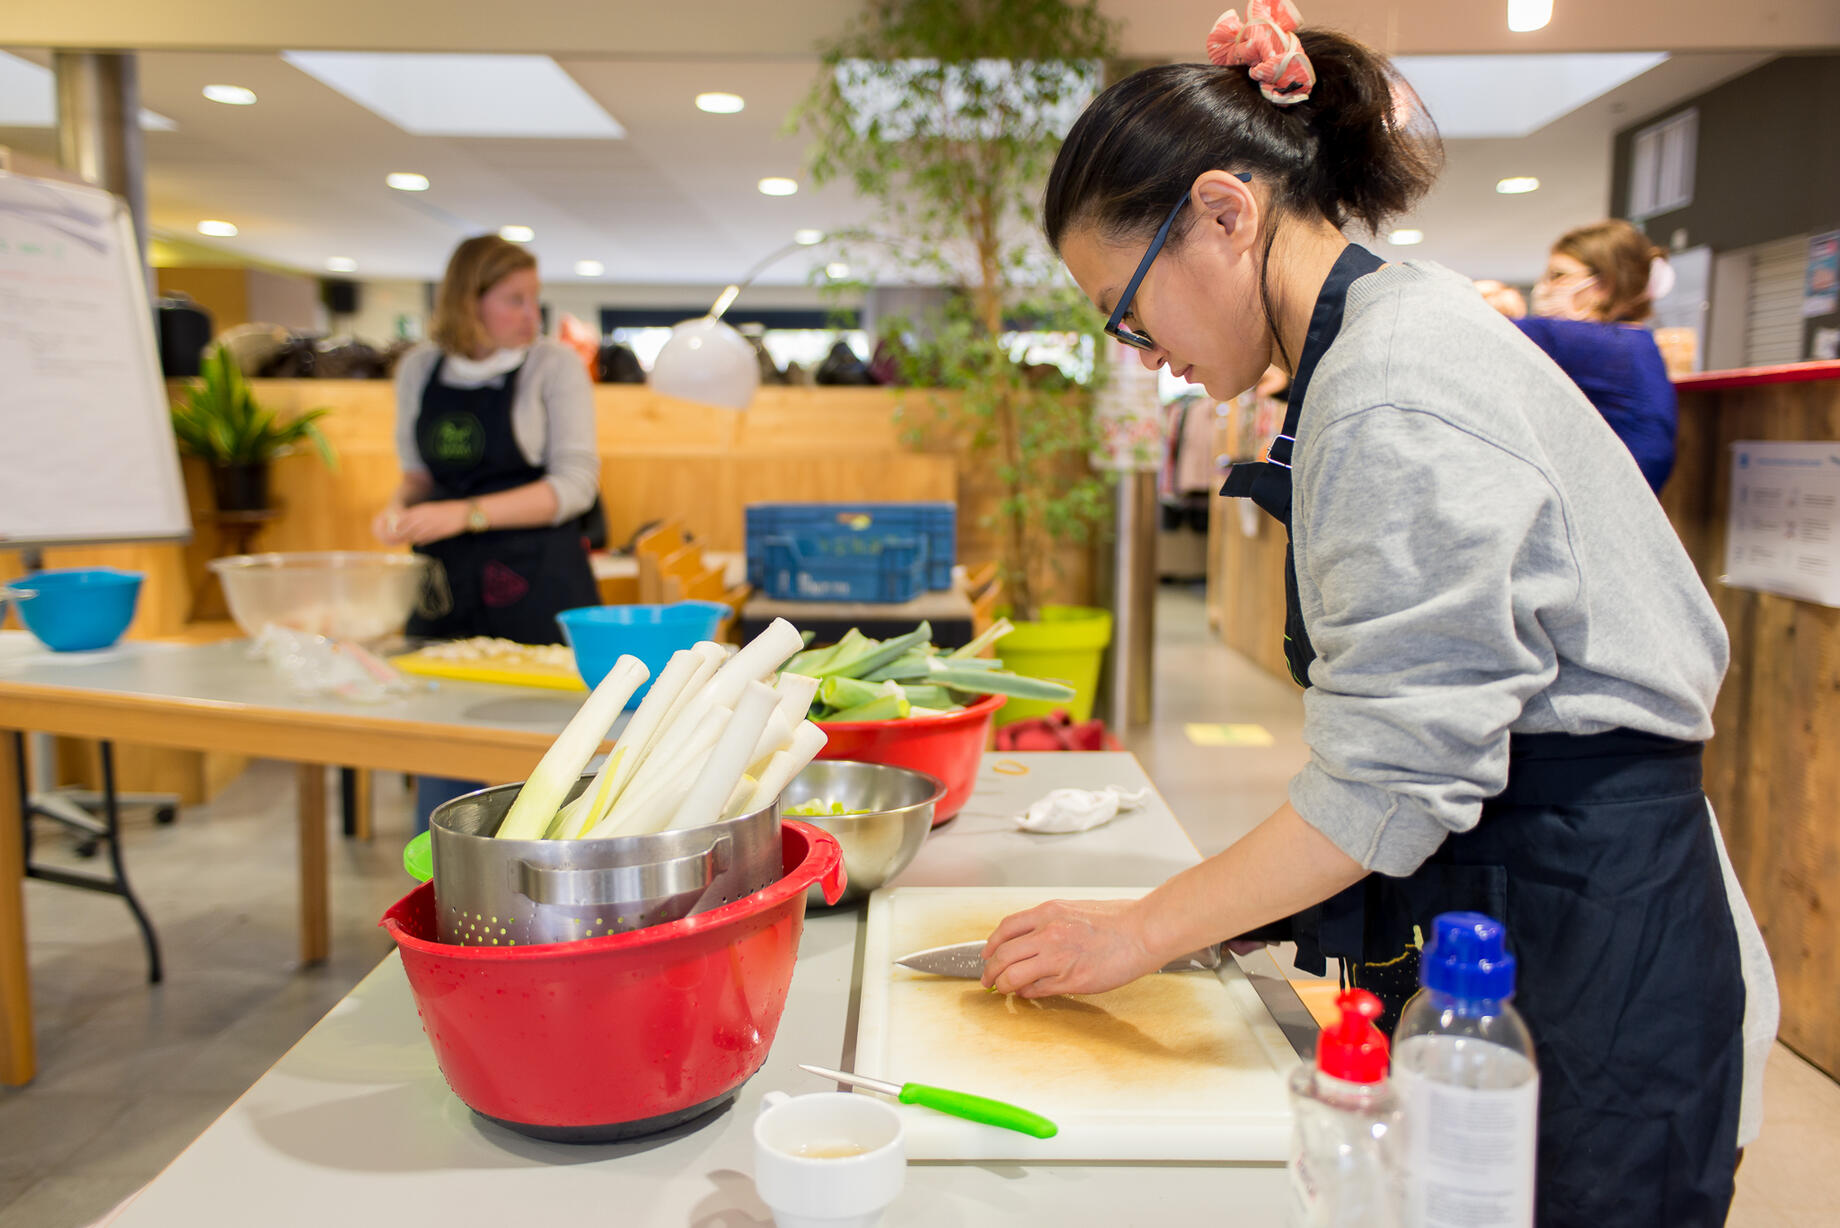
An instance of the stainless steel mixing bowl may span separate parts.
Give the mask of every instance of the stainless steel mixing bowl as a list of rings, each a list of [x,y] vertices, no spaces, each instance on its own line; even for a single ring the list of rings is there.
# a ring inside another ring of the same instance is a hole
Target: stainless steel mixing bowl
[[[936,808],[947,790],[937,777],[905,768],[843,760],[811,762],[792,782],[779,798],[782,811],[816,799],[841,804],[845,810],[865,812],[846,815],[786,815],[814,825],[834,835],[842,846],[848,883],[838,905],[862,901],[875,889],[899,874],[912,862],[931,829]],[[808,908],[826,907],[816,889],[808,893]]]

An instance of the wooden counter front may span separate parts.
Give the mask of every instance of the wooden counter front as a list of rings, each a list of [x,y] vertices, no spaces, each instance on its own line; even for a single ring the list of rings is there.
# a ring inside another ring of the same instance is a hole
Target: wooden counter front
[[[1661,499],[1724,618],[1731,639],[1732,659],[1714,714],[1715,734],[1706,752],[1706,789],[1719,817],[1731,857],[1772,954],[1782,995],[1781,1039],[1833,1077],[1840,1077],[1840,911],[1840,824],[1835,818],[1840,772],[1840,609],[1722,584],[1729,506],[1732,443],[1754,440],[1807,441],[1840,439],[1840,363],[1707,374],[1680,382],[1679,460]]]

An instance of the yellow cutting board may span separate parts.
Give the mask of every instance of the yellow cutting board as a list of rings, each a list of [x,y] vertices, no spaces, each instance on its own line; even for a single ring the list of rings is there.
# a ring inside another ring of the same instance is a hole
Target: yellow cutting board
[[[453,660],[429,657],[419,651],[390,658],[390,664],[403,672],[419,676],[580,692],[588,689],[574,668],[550,665],[509,657],[501,661],[491,659]]]
[[[1291,1119],[1285,1080],[1299,1061],[1242,971],[1230,958],[1219,972],[1157,973],[1102,995],[1028,1000],[987,992],[976,981],[925,975],[894,965],[894,959],[919,949],[985,938],[1004,916],[1052,898],[1131,898],[1144,889],[936,888],[886,888],[872,895],[867,925],[854,1070],[895,1083],[922,1082],[1005,1100],[1044,1114],[1061,1128],[1055,1139],[1042,1140],[910,1106],[902,1106],[909,1159],[941,1161],[1034,1161],[1043,1163],[1181,1161],[1283,1162],[1289,1153]]]

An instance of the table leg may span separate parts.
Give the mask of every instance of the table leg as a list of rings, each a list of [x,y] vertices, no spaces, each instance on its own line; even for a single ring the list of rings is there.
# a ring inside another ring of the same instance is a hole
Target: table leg
[[[346,811],[346,835],[359,840],[369,841],[373,835],[373,796],[372,773],[369,769],[341,768],[341,808]]]
[[[327,793],[324,765],[301,764],[298,771],[300,904],[300,949],[302,962],[309,965],[325,962],[329,953],[329,919]]]
[[[36,1066],[26,942],[23,889],[24,867],[24,765],[18,756],[19,739],[9,734],[0,737],[0,1084],[15,1086],[26,1084],[34,1077]]]

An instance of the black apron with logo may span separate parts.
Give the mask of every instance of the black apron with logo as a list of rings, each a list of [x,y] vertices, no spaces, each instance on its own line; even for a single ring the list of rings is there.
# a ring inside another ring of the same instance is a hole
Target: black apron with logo
[[[1252,936],[1296,940],[1299,965],[1321,974],[1325,955],[1342,961],[1344,979],[1377,993],[1388,1010],[1382,1026],[1390,1031],[1417,983],[1418,945],[1439,912],[1474,909],[1503,920],[1519,964],[1516,1005],[1534,1033],[1541,1078],[1537,1223],[1543,1228],[1707,1228],[1724,1223],[1732,1192],[1741,1083],[1744,993],[1736,936],[1701,788],[1700,745],[1623,729],[1593,735],[1513,734],[1507,787],[1484,804],[1475,829],[1452,835],[1408,878],[1372,875],[1326,902]],[[1290,530],[1294,445],[1313,372],[1340,330],[1349,286],[1383,262],[1352,244],[1337,261],[1315,305],[1283,427],[1265,462],[1234,466],[1221,493],[1251,499]],[[1285,655],[1294,679],[1307,689],[1315,654],[1301,611],[1293,553],[1287,542]]]
[[[436,638],[492,636],[530,644],[551,644],[563,640],[555,616],[563,609],[600,604],[578,519],[555,526],[497,529],[464,534],[414,548],[443,566],[453,603],[447,615],[411,619],[408,634]],[[437,361],[424,389],[416,425],[417,451],[434,484],[430,499],[469,500],[523,486],[544,478],[545,470],[526,461],[514,435],[512,414],[521,367],[506,374],[497,385],[455,389],[441,382],[445,355]]]

